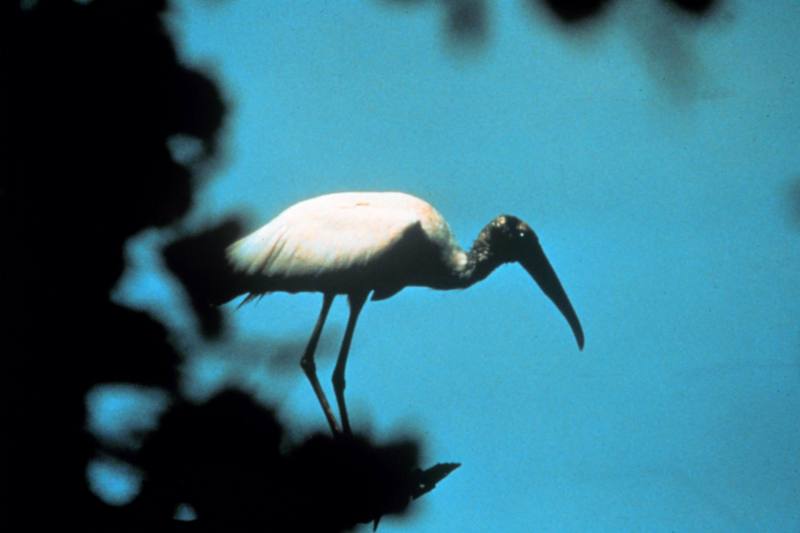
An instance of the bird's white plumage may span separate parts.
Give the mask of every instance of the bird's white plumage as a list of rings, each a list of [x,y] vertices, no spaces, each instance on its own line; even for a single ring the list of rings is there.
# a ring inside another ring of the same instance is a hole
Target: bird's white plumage
[[[329,194],[300,202],[288,208],[267,224],[229,247],[227,256],[236,270],[247,274],[286,279],[322,275],[333,275],[366,266],[395,245],[411,227],[418,224],[430,240],[438,244],[447,257],[447,261],[464,262],[463,252],[455,243],[446,221],[429,203],[405,193],[351,192]]]

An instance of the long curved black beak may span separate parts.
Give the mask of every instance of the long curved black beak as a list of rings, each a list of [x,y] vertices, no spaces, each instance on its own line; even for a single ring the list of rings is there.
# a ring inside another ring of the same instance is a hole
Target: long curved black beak
[[[556,274],[539,243],[536,242],[524,252],[519,262],[536,282],[541,289],[557,307],[569,324],[575,336],[579,349],[583,350],[584,342],[584,334],[578,318]]]

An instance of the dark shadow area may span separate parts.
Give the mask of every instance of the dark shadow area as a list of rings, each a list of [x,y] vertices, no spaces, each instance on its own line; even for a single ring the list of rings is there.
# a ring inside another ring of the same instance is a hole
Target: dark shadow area
[[[705,75],[705,70],[701,58],[701,54],[695,43],[692,20],[682,11],[668,8],[670,4],[663,5],[653,4],[636,6],[626,10],[625,17],[633,39],[638,44],[638,50],[643,66],[650,73],[650,78],[658,82],[657,86],[663,88],[670,96],[679,101],[690,101],[701,97],[699,88]]]
[[[612,0],[528,0],[529,4],[538,4],[545,7],[563,23],[568,24],[576,23],[602,15]]]
[[[570,24],[580,23],[604,15],[609,8],[617,3],[615,0],[526,0],[532,7],[536,7],[537,4],[544,7],[554,15],[561,23]],[[716,7],[721,4],[722,0],[663,0],[664,4],[696,17],[703,17],[711,14]]]
[[[668,3],[673,5],[681,9],[690,14],[697,16],[704,16],[712,13],[713,9],[717,7],[721,2],[718,0],[668,0]]]
[[[445,464],[425,473],[417,466],[420,444],[410,439],[386,445],[357,438],[346,442],[318,435],[286,452],[280,446],[285,429],[272,413],[242,393],[226,392],[197,407],[182,400],[177,385],[183,354],[172,344],[166,327],[148,314],[111,303],[109,295],[125,268],[124,246],[129,238],[148,228],[166,227],[182,219],[193,205],[196,176],[187,161],[176,160],[169,143],[177,137],[198,147],[191,164],[213,160],[228,106],[216,82],[181,62],[161,18],[167,7],[167,0],[96,0],[84,3],[61,0],[3,2],[5,78],[11,82],[4,89],[7,129],[2,140],[4,163],[0,196],[6,217],[3,279],[10,315],[4,352],[7,369],[6,405],[7,479],[6,521],[19,531],[52,530],[54,526],[85,531],[287,531],[304,522],[317,531],[334,531],[406,509],[410,500],[450,471]],[[86,393],[102,383],[132,383],[165,391],[172,399],[160,425],[138,450],[107,450],[87,430]],[[141,468],[147,482],[130,505],[111,506],[98,499],[87,484],[87,463],[98,454],[107,452]],[[180,243],[166,253],[170,268],[181,275],[204,332],[210,337],[225,335],[224,319],[201,295],[217,300],[222,285],[203,285],[180,263]],[[219,223],[193,251],[210,251],[194,259],[212,268],[216,244],[239,233],[240,224],[233,219]],[[174,520],[178,504],[193,506],[194,520]]]
[[[444,4],[446,16],[446,29],[451,38],[462,43],[481,43],[486,37],[488,26],[486,0],[446,0]]]

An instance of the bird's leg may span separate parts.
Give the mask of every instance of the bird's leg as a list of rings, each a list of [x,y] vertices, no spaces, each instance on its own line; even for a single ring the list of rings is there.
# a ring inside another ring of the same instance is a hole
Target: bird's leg
[[[356,293],[348,295],[348,300],[350,308],[350,313],[339,355],[332,377],[333,386],[337,401],[344,433],[350,436],[351,430],[344,396],[345,382],[345,371],[346,363],[356,322],[360,312],[366,300],[368,292]]]
[[[316,368],[314,357],[320,335],[333,300],[335,295],[325,293],[322,308],[318,319],[303,356],[300,362],[301,367],[310,381],[312,386],[334,435],[339,433],[338,425],[325,395],[321,387],[316,374]]]

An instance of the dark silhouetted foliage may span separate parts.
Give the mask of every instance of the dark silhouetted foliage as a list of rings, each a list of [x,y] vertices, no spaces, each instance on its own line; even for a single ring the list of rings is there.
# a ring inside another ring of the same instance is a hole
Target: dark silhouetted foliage
[[[611,0],[528,0],[532,3],[541,3],[554,13],[561,20],[567,23],[583,21],[600,15],[609,7],[615,3]],[[721,0],[662,0],[667,4],[676,6],[683,11],[696,15],[704,15],[710,13],[718,4],[722,3]]]
[[[212,159],[217,150],[218,135],[226,114],[226,103],[214,80],[182,64],[161,18],[167,7],[166,0],[96,0],[84,3],[61,0],[32,2],[5,2],[2,9],[9,31],[4,36],[8,86],[4,89],[9,128],[2,140],[6,162],[0,198],[9,222],[3,277],[13,314],[8,330],[17,342],[5,353],[11,377],[7,395],[9,456],[7,518],[20,532],[74,527],[79,531],[285,531],[305,522],[318,531],[336,531],[390,512],[402,512],[428,477],[441,478],[439,470],[425,473],[416,467],[419,444],[409,440],[384,446],[359,438],[347,441],[318,436],[282,454],[280,447],[285,430],[272,413],[242,393],[226,392],[197,407],[180,400],[178,372],[183,356],[171,343],[168,329],[148,314],[111,303],[109,294],[125,269],[124,243],[143,229],[171,225],[186,215],[194,203],[194,169],[171,154],[169,141],[178,136],[196,141],[201,149],[194,163]],[[86,394],[99,383],[136,383],[165,390],[173,405],[140,449],[111,449],[87,432]],[[184,283],[204,332],[211,337],[225,332],[220,313],[200,297],[222,298],[192,277],[187,251],[212,272],[224,241],[235,237],[241,226],[231,218],[199,238],[174,244],[165,251],[167,263]],[[131,505],[107,506],[90,491],[86,476],[87,463],[100,452],[115,455],[141,468],[146,482]],[[198,516],[193,521],[175,521],[176,505],[190,504]]]
[[[67,1],[41,0],[37,2],[6,2],[4,9],[9,25],[7,109],[9,117],[10,172],[3,177],[3,190],[13,211],[14,250],[7,258],[15,312],[11,329],[19,341],[7,354],[13,377],[8,403],[13,429],[10,435],[10,509],[31,531],[51,521],[83,530],[94,526],[113,531],[120,522],[116,510],[103,504],[89,491],[86,481],[86,463],[96,452],[96,444],[85,428],[85,395],[96,383],[133,382],[175,390],[180,355],[170,343],[166,329],[149,315],[111,303],[109,293],[125,268],[124,242],[145,228],[170,224],[187,213],[192,203],[192,177],[190,169],[173,160],[166,142],[177,133],[201,140],[205,158],[213,155],[226,107],[216,85],[204,75],[182,66],[159,17],[166,7],[164,1],[100,0],[85,4]]]
[[[692,14],[699,15],[704,15],[710,13],[720,2],[717,0],[668,0],[673,4],[685,11]]]
[[[174,275],[180,279],[187,292],[192,307],[200,323],[200,330],[208,338],[218,337],[223,329],[222,314],[217,306],[244,292],[242,281],[229,267],[225,255],[225,247],[243,235],[243,224],[237,219],[231,218],[210,228],[178,240],[165,247],[162,253],[167,266]]]
[[[611,3],[610,0],[539,0],[543,4],[564,22],[575,22],[599,15]]]
[[[143,507],[140,517],[155,509],[162,512],[161,521],[168,522],[179,504],[189,505],[198,515],[193,531],[240,531],[269,530],[279,525],[305,531],[341,531],[361,522],[374,522],[384,514],[403,512],[412,498],[424,493],[452,470],[440,465],[424,472],[418,469],[418,446],[410,440],[382,446],[362,437],[338,438],[319,434],[282,454],[283,429],[273,414],[265,410],[243,393],[226,390],[203,405],[180,404],[165,416],[158,431],[150,436],[139,455],[139,463],[148,473],[148,478],[133,508]],[[434,481],[426,486],[427,476],[434,476]]]

